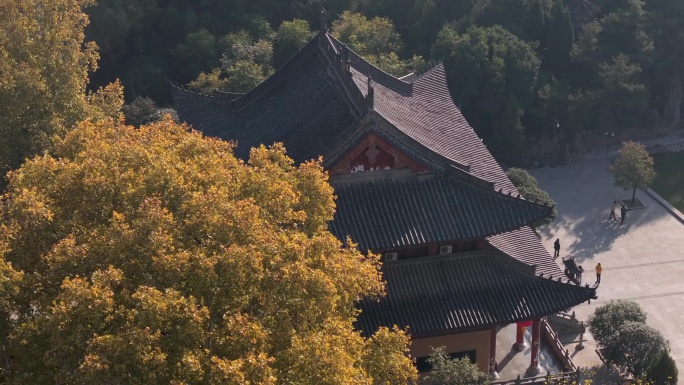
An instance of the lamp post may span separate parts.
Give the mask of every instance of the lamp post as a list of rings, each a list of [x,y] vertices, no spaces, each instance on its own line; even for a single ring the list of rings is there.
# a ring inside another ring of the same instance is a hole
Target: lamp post
[[[558,139],[558,131],[560,127],[558,120],[554,117],[553,120],[554,125],[553,126],[553,130],[554,146],[551,148],[555,148],[556,153],[551,155],[552,163],[552,167],[555,167],[556,162],[558,158],[558,152],[560,152],[560,147]]]
[[[614,132],[604,132],[604,136],[606,137],[606,159],[609,159],[609,146],[611,142],[611,138],[614,138],[615,134]]]

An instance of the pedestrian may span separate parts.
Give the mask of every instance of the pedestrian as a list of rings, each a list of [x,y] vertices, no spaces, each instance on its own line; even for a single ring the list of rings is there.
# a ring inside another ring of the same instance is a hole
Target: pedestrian
[[[621,220],[620,224],[622,224],[624,222],[626,215],[627,209],[625,205],[623,204],[622,203],[620,211],[621,213]]]
[[[558,237],[554,243],[554,258],[556,258],[559,256],[560,250],[560,242]]]
[[[616,212],[616,207],[617,201],[614,201],[610,212],[609,220],[613,219],[613,220],[617,221]]]
[[[602,266],[601,263],[598,263],[596,266],[595,271],[596,269],[596,283],[600,283],[601,281]]]

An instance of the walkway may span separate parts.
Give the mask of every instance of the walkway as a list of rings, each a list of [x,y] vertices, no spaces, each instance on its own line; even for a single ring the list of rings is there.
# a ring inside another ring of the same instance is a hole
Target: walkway
[[[498,368],[500,376],[500,380],[511,380],[517,378],[518,374],[522,379],[525,376],[531,362],[531,328],[527,328],[524,338],[526,342],[526,349],[521,352],[513,349],[516,336],[516,324],[510,324],[497,332],[497,343],[496,352]],[[553,374],[559,373],[562,369],[562,365],[555,356],[550,348],[542,340],[539,357],[540,366],[544,369],[544,375],[548,370]]]
[[[628,212],[624,226],[607,220],[612,200],[631,199],[631,193],[614,187],[611,176],[607,173],[608,161],[602,155],[595,153],[571,165],[532,170],[531,174],[537,178],[542,189],[546,190],[557,203],[558,218],[550,225],[541,229],[542,243],[552,252],[554,238],[561,238],[561,256],[572,255],[586,269],[585,280],[593,280],[594,266],[601,261],[603,268],[602,283],[598,291],[599,299],[590,304],[582,304],[574,309],[579,319],[586,320],[596,307],[612,299],[627,299],[637,301],[648,314],[648,324],[661,331],[669,341],[672,349],[671,353],[679,368],[684,369],[684,321],[681,317],[684,309],[684,226],[653,198],[644,192],[638,191],[637,196],[648,208]],[[599,363],[593,347],[588,346],[575,354],[575,363],[581,367]],[[684,139],[679,134],[670,137],[644,142],[649,149],[659,145],[673,148],[684,144]]]

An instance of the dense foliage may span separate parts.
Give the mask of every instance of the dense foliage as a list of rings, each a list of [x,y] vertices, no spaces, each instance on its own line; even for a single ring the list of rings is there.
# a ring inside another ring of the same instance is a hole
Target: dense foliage
[[[371,338],[362,338],[352,325],[356,317],[355,301],[362,296],[383,293],[376,255],[364,256],[352,246],[344,247],[326,228],[335,210],[332,189],[318,161],[310,161],[296,167],[280,145],[253,149],[247,164],[232,155],[232,143],[204,138],[168,119],[138,129],[115,121],[83,122],[56,144],[52,154],[32,158],[9,176],[9,184],[0,209],[0,343],[2,354],[0,382],[12,384],[200,384],[349,384],[406,383],[416,379],[416,371],[407,355],[408,337],[402,331],[382,329]]]
[[[475,384],[482,385],[486,385],[490,383],[489,376],[485,373],[479,370],[477,364],[473,364],[468,357],[456,358],[451,358],[446,351],[446,347],[442,347],[434,348],[427,361],[430,366],[430,372],[420,377],[419,385],[440,385],[444,384],[455,385],[470,385]]]
[[[525,170],[518,168],[511,168],[505,172],[513,184],[525,199],[540,203],[549,206],[554,206],[552,215],[534,226],[538,226],[544,224],[550,224],[555,219],[557,212],[555,207],[556,203],[551,198],[548,193],[540,188],[535,177],[531,175]]]
[[[625,300],[612,300],[597,308],[588,321],[589,329],[596,341],[603,358],[609,363],[615,365],[624,372],[628,373],[638,378],[655,383],[662,383],[657,381],[653,382],[656,378],[677,377],[677,369],[669,354],[669,344],[660,332],[646,324],[647,315],[637,303]]]
[[[584,148],[584,143],[609,131],[635,131],[641,135],[679,125],[681,108],[684,35],[681,22],[684,17],[684,4],[677,0],[335,0],[322,1],[228,0],[102,0],[86,10],[93,20],[85,34],[101,46],[101,68],[95,75],[95,84],[104,84],[121,77],[129,100],[147,95],[163,106],[171,103],[166,78],[181,83],[191,83],[207,92],[212,89],[245,91],[262,81],[297,51],[320,26],[320,6],[328,10],[327,24],[333,33],[380,67],[396,75],[426,68],[426,64],[444,61],[455,102],[498,159],[515,164],[526,164],[533,160],[555,163],[567,159]]]
[[[90,73],[97,68],[97,46],[93,43],[84,44],[84,29],[88,23],[88,17],[81,9],[91,2],[87,0],[0,0],[0,83],[0,117],[2,121],[0,132],[0,176],[4,176],[6,172],[19,166],[23,160],[50,148],[54,137],[65,133],[79,121],[86,118],[98,119],[117,114],[123,102],[121,85],[115,82],[102,88],[97,93],[88,93],[86,89]],[[3,178],[0,186],[4,186]]]
[[[644,377],[655,384],[674,385],[678,383],[678,370],[675,362],[668,352],[664,352],[658,357],[657,357],[647,370]]]

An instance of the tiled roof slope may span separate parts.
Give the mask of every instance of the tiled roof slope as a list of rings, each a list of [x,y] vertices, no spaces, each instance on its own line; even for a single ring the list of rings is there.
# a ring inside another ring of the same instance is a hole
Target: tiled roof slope
[[[503,324],[545,316],[584,302],[595,297],[595,289],[573,285],[535,276],[509,263],[504,259],[485,252],[476,252],[467,256],[456,255],[449,257],[418,259],[385,263],[383,267],[387,296],[380,299],[368,298],[358,303],[361,310],[356,326],[366,335],[371,335],[381,326],[393,326],[407,327],[414,338]]]
[[[328,55],[320,46],[320,38],[312,41],[270,78],[249,92],[233,101],[220,97],[213,97],[175,88],[173,94],[180,118],[208,136],[237,141],[236,156],[247,159],[250,148],[264,144],[269,145],[279,141],[284,143],[291,158],[298,162],[313,159],[326,152],[347,129],[359,120],[365,111],[361,111],[356,101],[340,83],[339,72],[333,68]]]
[[[493,234],[509,231],[548,216],[552,208],[496,192],[483,190],[451,177],[445,176],[422,176],[385,178],[342,184],[331,180],[335,189],[337,209],[334,220],[329,224],[331,232],[342,240],[349,235],[361,250],[376,250],[471,239],[481,239]],[[376,171],[379,175],[385,171]]]
[[[553,275],[557,277],[561,274],[561,270],[557,263],[553,260],[547,251],[541,244],[538,237],[530,227],[526,226],[525,227],[515,230],[498,234],[487,239],[491,245],[507,254],[524,263],[531,265],[536,265],[536,270],[537,274],[543,273],[546,276]]]
[[[461,165],[469,166],[469,172],[478,177],[494,183],[497,190],[501,188],[507,192],[515,189],[499,165],[454,104],[448,90],[443,65],[438,66],[414,80],[411,93],[399,93],[379,82],[373,82],[374,94],[374,110],[398,129],[427,148]],[[367,95],[367,77],[352,68],[352,77],[363,94]]]

